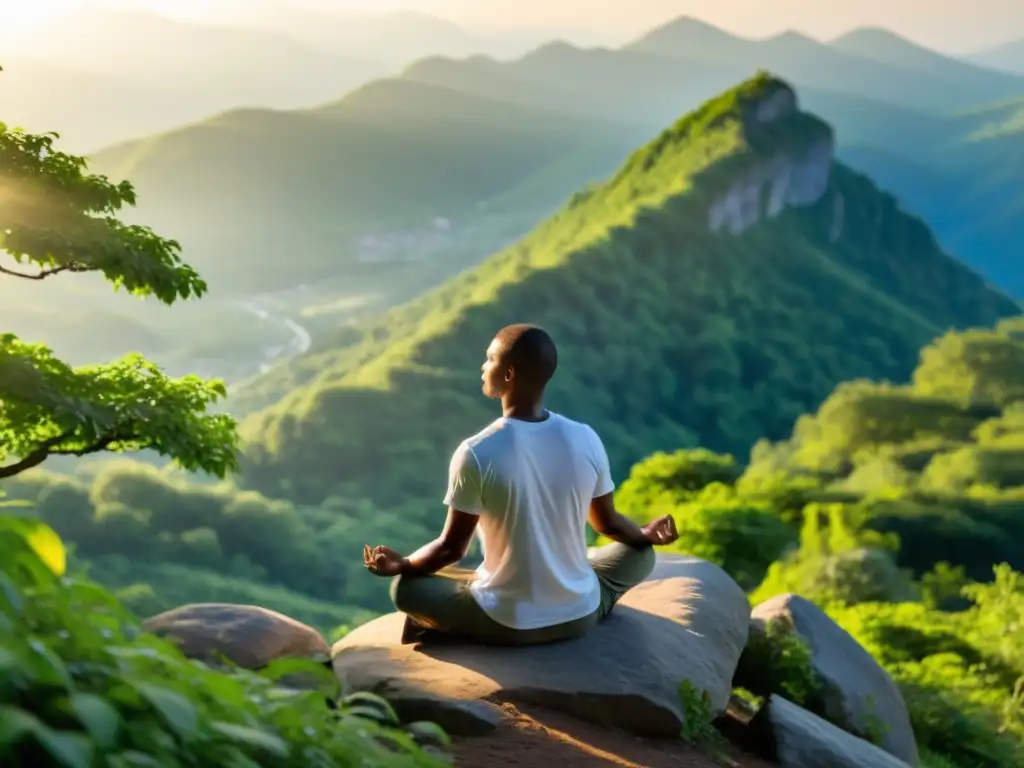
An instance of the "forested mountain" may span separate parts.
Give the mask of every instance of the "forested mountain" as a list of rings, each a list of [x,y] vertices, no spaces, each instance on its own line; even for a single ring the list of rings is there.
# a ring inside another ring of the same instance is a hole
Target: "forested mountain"
[[[550,328],[562,351],[561,370],[551,392],[551,406],[594,424],[605,438],[614,466],[626,467],[653,450],[695,445],[743,453],[758,437],[780,438],[798,415],[814,408],[838,381],[867,376],[901,381],[911,374],[919,347],[950,327],[985,325],[1017,312],[1017,306],[939,248],[924,222],[906,214],[868,179],[835,162],[832,127],[798,108],[790,86],[762,73],[683,118],[633,155],[607,182],[581,191],[559,212],[518,243],[441,287],[371,323],[347,329],[313,356],[294,362],[292,374],[307,382],[244,424],[247,485],[266,494],[316,504],[332,496],[368,497],[385,504],[436,497],[450,450],[493,417],[493,407],[479,395],[477,370],[491,335],[504,324],[528,319]],[[256,386],[291,388],[297,379],[269,378]]]

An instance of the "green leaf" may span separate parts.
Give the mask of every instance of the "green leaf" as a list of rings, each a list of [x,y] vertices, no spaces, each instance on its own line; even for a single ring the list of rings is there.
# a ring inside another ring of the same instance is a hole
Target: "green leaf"
[[[284,678],[292,676],[307,678],[316,683],[317,687],[336,687],[338,682],[332,671],[321,664],[305,659],[287,658],[274,661],[259,671],[260,675],[276,682],[280,682]]]
[[[79,720],[99,747],[106,749],[114,746],[121,723],[121,718],[117,710],[106,700],[96,695],[85,693],[76,693],[71,696],[70,700],[71,706]]]
[[[382,723],[398,724],[400,721],[390,703],[378,695],[364,691],[359,691],[344,697],[340,703],[342,709],[345,713],[375,720]]]
[[[132,682],[132,685],[147,702],[156,709],[169,726],[182,740],[187,741],[197,736],[199,727],[199,717],[197,709],[185,696],[173,690],[147,683]]]
[[[94,748],[88,737],[82,734],[58,731],[42,726],[35,735],[38,741],[58,764],[70,768],[90,768],[93,756]]]
[[[20,709],[10,706],[0,706],[0,747],[8,747],[19,742],[25,735],[34,733],[41,724],[36,717]]]
[[[414,739],[418,743],[429,743],[447,746],[452,742],[447,733],[438,725],[434,723],[425,721],[417,721],[406,726],[405,729]]]
[[[220,721],[216,721],[210,724],[212,729],[232,740],[239,743],[264,750],[282,758],[287,757],[289,753],[288,744],[278,736],[272,733],[245,726]]]
[[[377,707],[365,705],[357,705],[350,707],[346,707],[344,711],[344,715],[373,721],[383,725],[392,725],[397,724],[397,720],[391,718],[388,712]]]
[[[3,516],[0,520],[0,530],[7,530],[19,536],[45,565],[57,576],[62,576],[66,571],[66,551],[60,538],[53,529],[41,521],[30,518]]]
[[[92,760],[93,747],[88,738],[82,734],[59,731],[49,727],[32,714],[11,706],[0,706],[0,747],[8,748],[20,742],[27,737],[31,737],[46,750],[56,764],[70,768],[89,768]]]

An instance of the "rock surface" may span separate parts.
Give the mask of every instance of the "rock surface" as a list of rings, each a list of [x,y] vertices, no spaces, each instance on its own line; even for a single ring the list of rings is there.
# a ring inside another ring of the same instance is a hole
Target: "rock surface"
[[[907,764],[871,743],[852,735],[823,719],[777,695],[772,695],[759,714],[759,718],[764,718],[771,730],[778,762],[781,768],[908,768]]]
[[[755,607],[752,613],[751,634],[763,632],[766,622],[777,620],[794,629],[808,644],[812,653],[812,665],[823,685],[823,713],[827,720],[854,734],[869,734],[881,725],[884,730],[880,744],[883,749],[911,766],[918,766],[918,751],[908,712],[899,689],[890,676],[860,644],[813,603],[797,595],[787,594],[775,597]]]
[[[187,605],[159,614],[143,622],[143,629],[172,641],[181,649],[185,656],[215,664],[224,658],[245,669],[258,669],[282,658],[306,658],[318,661],[327,661],[331,649],[321,634],[312,628],[282,614],[257,606],[213,603]]]
[[[684,718],[678,688],[683,679],[708,692],[713,715],[721,712],[729,701],[732,677],[749,631],[749,602],[740,587],[719,567],[695,558],[662,556],[649,579],[626,595],[607,620],[581,638],[561,643],[523,648],[497,648],[465,644],[399,645],[404,619],[401,614],[389,614],[358,628],[337,643],[332,651],[334,669],[346,691],[368,690],[388,698],[402,719],[430,719],[458,736],[479,733],[495,728],[501,717],[493,702],[524,702],[550,707],[590,722],[618,728],[643,736],[678,737]]]

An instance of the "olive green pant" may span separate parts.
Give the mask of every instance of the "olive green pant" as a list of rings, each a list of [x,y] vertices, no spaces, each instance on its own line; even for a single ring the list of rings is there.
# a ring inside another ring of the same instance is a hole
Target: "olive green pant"
[[[656,557],[652,546],[636,549],[620,543],[612,543],[589,551],[588,557],[600,584],[601,600],[597,610],[580,619],[552,626],[527,630],[514,629],[498,623],[479,607],[469,588],[476,572],[467,569],[447,568],[433,575],[416,577],[396,577],[391,584],[391,598],[397,610],[406,614],[421,627],[490,644],[513,645],[531,645],[558,641],[580,636],[610,614],[614,606],[625,593],[645,580],[653,569]]]

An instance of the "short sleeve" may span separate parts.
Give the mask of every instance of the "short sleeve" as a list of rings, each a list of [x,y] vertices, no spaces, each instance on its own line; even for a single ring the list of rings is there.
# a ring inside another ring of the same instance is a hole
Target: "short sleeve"
[[[597,473],[595,485],[592,498],[597,498],[611,493],[615,488],[615,484],[612,478],[608,456],[602,441],[595,431],[590,428],[592,457]]]
[[[454,453],[450,463],[448,489],[444,500],[445,504],[459,511],[469,514],[479,514],[483,513],[481,473],[478,461],[470,446],[464,441]]]

